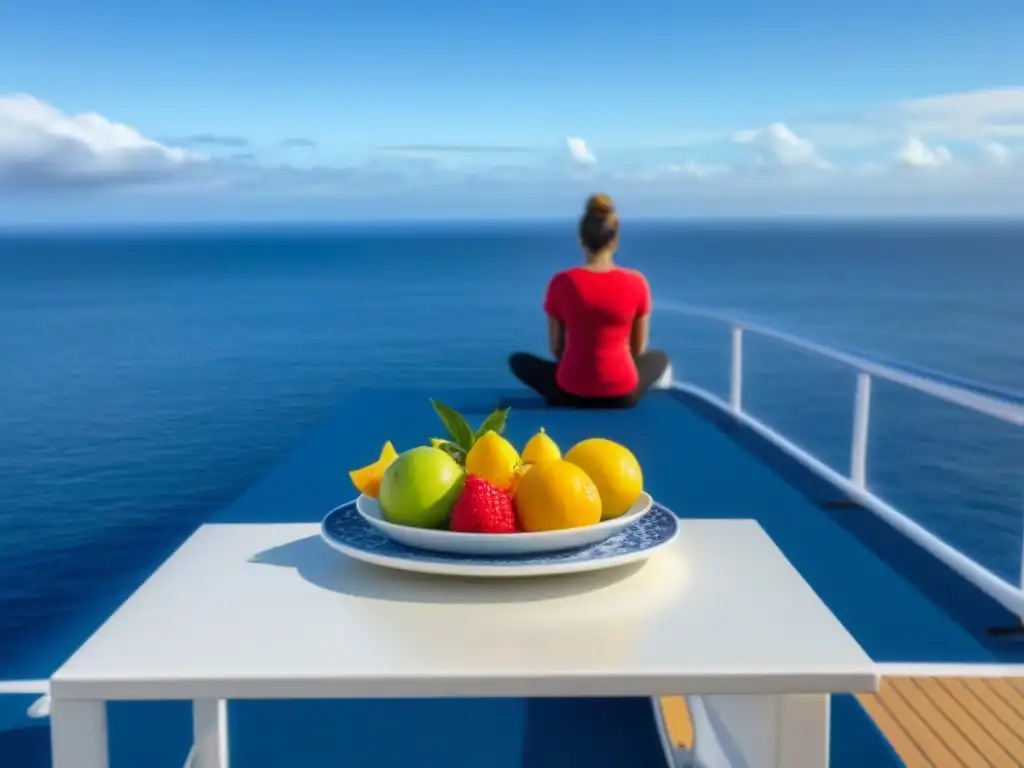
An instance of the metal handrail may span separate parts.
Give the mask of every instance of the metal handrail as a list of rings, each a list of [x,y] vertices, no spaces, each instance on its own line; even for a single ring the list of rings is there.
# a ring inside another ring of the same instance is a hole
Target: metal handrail
[[[779,341],[791,346],[834,360],[877,378],[887,380],[951,403],[982,413],[1016,426],[1024,426],[1024,404],[1013,402],[1007,397],[1000,397],[971,388],[963,384],[956,385],[942,381],[939,377],[905,370],[819,343],[815,342],[744,319],[712,309],[675,302],[658,302],[655,308],[659,310],[664,309],[681,314],[715,321],[735,328]]]
[[[0,681],[0,695],[4,694],[27,695],[41,695],[49,693],[49,680],[28,680]]]
[[[916,522],[869,490],[867,480],[867,458],[872,378],[883,379],[1019,427],[1024,426],[1024,405],[996,394],[995,388],[980,385],[976,388],[951,384],[952,377],[915,373],[808,340],[712,309],[673,302],[659,302],[656,307],[687,316],[711,320],[731,328],[731,370],[728,402],[697,386],[675,381],[674,387],[699,397],[728,412],[884,520],[1019,617],[1024,618],[1024,555],[1022,551],[1020,586],[1013,585]],[[857,371],[849,476],[843,476],[806,450],[743,410],[743,338],[746,331],[841,363]]]
[[[4,681],[0,680],[0,695],[32,695],[37,697],[27,710],[27,715],[33,719],[43,719],[49,716],[50,709],[49,680],[26,680]]]

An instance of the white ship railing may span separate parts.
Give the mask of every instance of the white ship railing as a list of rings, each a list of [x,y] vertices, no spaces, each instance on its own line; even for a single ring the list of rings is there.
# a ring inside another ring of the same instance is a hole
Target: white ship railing
[[[0,681],[0,694],[36,696],[35,700],[27,710],[28,716],[34,719],[48,718],[50,710],[49,680],[18,680],[16,681]]]
[[[675,380],[672,386],[733,415],[736,419],[848,495],[854,501],[877,515],[1019,617],[1024,618],[1024,550],[1021,559],[1021,576],[1018,584],[1011,584],[916,522],[868,489],[868,453],[872,378],[886,380],[1018,427],[1024,426],[1024,404],[1013,401],[1012,395],[998,396],[988,387],[984,391],[964,385],[950,383],[938,375],[911,372],[706,308],[673,302],[658,302],[656,309],[716,322],[731,329],[731,360],[728,402],[701,387]],[[849,475],[844,476],[768,425],[743,410],[743,343],[745,334],[761,336],[845,365],[858,372],[854,400]]]

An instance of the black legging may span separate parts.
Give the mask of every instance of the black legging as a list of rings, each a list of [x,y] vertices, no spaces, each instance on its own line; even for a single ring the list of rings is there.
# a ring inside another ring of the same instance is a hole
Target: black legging
[[[649,350],[634,359],[639,377],[638,385],[633,391],[625,395],[614,397],[584,397],[567,393],[558,386],[556,379],[556,362],[527,353],[516,352],[510,356],[509,363],[512,373],[523,383],[541,395],[549,405],[584,408],[629,408],[635,406],[649,389],[667,370],[669,363],[667,355],[661,351]]]

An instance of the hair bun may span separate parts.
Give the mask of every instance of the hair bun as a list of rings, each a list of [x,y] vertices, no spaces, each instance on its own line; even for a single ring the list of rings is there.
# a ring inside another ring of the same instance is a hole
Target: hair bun
[[[615,209],[612,199],[607,194],[600,193],[590,196],[587,202],[586,211],[588,215],[600,217],[606,217],[614,213]]]

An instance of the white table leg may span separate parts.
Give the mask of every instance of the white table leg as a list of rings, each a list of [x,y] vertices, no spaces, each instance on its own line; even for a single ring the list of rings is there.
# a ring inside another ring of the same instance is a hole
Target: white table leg
[[[223,700],[195,700],[193,704],[193,746],[191,768],[229,768],[229,761],[227,711],[227,702]]]
[[[800,694],[781,696],[712,696],[690,697],[689,702],[695,733],[695,757],[702,768],[827,768],[829,761],[829,696]]]
[[[108,739],[106,705],[101,701],[76,701],[53,699],[50,706],[50,725],[53,768],[109,768]]]

